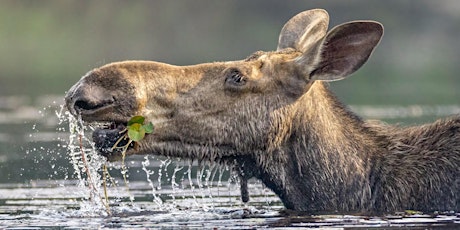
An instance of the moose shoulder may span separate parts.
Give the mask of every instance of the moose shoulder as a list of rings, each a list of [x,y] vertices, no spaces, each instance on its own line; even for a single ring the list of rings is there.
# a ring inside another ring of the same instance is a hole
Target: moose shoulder
[[[460,210],[460,115],[422,126],[400,127],[364,121],[341,104],[327,87],[327,82],[346,78],[364,64],[383,35],[382,25],[372,21],[354,21],[340,25],[327,32],[328,16],[327,11],[316,9],[300,13],[287,22],[280,34],[277,50],[272,52],[256,52],[244,60],[201,64],[190,66],[175,66],[162,63],[145,61],[128,61],[109,64],[92,70],[71,88],[66,96],[67,109],[87,122],[104,122],[110,124],[93,132],[93,139],[101,154],[111,158],[121,153],[111,150],[130,117],[140,114],[155,124],[155,130],[127,152],[127,154],[153,154],[218,162],[235,165],[241,177],[243,200],[247,200],[246,179],[256,177],[277,194],[288,209],[311,212],[366,212],[383,213],[409,209],[425,211]]]

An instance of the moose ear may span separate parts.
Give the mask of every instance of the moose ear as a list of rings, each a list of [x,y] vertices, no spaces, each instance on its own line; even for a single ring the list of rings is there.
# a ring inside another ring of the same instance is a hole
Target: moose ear
[[[331,81],[340,80],[348,76],[357,70],[365,63],[380,40],[383,34],[383,27],[380,23],[372,21],[355,21],[340,25],[332,29],[320,43],[310,52],[305,53],[298,59],[297,63],[301,65],[304,70],[303,72],[310,77],[310,80],[316,80]]]
[[[329,20],[328,14],[325,10],[319,9],[313,9],[298,14],[292,18],[286,23],[282,29],[279,37],[279,41],[278,45],[277,50],[281,50],[287,48],[292,48],[302,52],[306,52],[309,48],[315,44],[324,37],[327,31]]]

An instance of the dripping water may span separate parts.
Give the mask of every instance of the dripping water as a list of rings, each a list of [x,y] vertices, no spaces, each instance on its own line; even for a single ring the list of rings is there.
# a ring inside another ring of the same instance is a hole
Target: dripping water
[[[163,204],[163,202],[156,194],[157,187],[155,187],[150,177],[154,174],[154,171],[147,169],[147,168],[150,164],[149,156],[147,154],[144,158],[144,160],[142,163],[142,168],[146,175],[148,183],[152,191],[153,199],[153,200],[157,205],[161,207]],[[158,180],[161,181],[161,175],[159,174]],[[160,188],[161,190],[161,187]]]

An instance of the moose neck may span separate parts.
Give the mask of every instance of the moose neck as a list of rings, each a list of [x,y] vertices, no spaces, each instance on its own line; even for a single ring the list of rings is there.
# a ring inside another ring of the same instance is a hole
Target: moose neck
[[[265,170],[259,174],[259,178],[279,195],[284,204],[288,209],[301,210],[335,211],[348,211],[357,210],[368,205],[371,199],[371,186],[369,181],[371,176],[371,157],[377,155],[372,153],[379,152],[376,142],[361,119],[346,109],[334,96],[323,83],[317,82],[312,85],[311,89],[281,116],[291,120],[289,131],[277,130],[284,135],[274,138],[282,141],[279,146],[272,149],[265,157],[278,158],[274,160],[260,160]],[[267,162],[272,162],[277,165],[267,165]],[[284,127],[275,123],[274,127]]]

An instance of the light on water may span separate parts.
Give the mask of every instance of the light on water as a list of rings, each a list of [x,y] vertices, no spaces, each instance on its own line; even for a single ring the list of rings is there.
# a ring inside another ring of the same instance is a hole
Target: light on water
[[[338,215],[318,216],[286,216],[282,213],[283,207],[278,198],[268,189],[257,180],[250,180],[248,187],[251,201],[247,204],[241,203],[238,178],[228,166],[206,163],[200,165],[196,162],[155,156],[130,156],[125,161],[126,169],[121,162],[108,162],[95,151],[90,137],[92,128],[73,117],[62,107],[57,96],[39,100],[39,105],[12,106],[5,101],[26,103],[27,100],[10,98],[0,103],[0,125],[16,132],[8,133],[0,132],[0,145],[8,148],[6,143],[17,145],[19,150],[9,149],[15,153],[0,157],[1,169],[11,173],[4,177],[0,184],[0,229],[22,228],[47,229],[67,228],[78,229],[113,228],[176,228],[180,227],[199,228],[226,228],[281,227],[285,226],[306,228],[313,227],[348,227],[431,226],[457,227],[460,221],[457,213],[433,216],[419,214],[372,217]],[[355,106],[354,110],[367,117],[376,118],[413,120],[412,117],[428,120],[437,115],[457,111],[459,106],[429,107],[391,107],[391,109],[379,107]],[[17,122],[16,116],[27,123]],[[108,174],[104,175],[104,165],[106,165]],[[399,116],[397,111],[402,111],[403,115]],[[127,180],[122,179],[125,172]],[[104,182],[107,188],[105,196]]]

